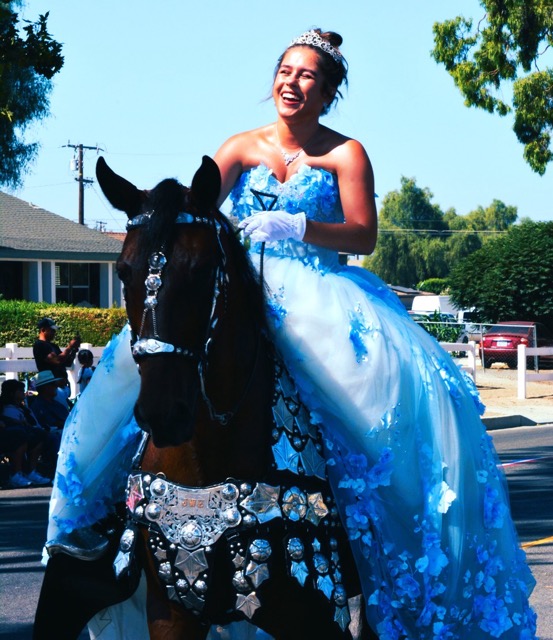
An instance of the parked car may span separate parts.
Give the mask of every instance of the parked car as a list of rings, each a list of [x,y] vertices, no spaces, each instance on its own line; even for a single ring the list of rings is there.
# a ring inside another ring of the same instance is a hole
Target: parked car
[[[483,368],[488,368],[495,362],[505,363],[511,368],[517,368],[518,355],[517,350],[519,344],[524,344],[529,347],[553,347],[553,333],[543,324],[531,321],[504,321],[491,326],[483,338],[481,345],[481,355]],[[539,364],[553,363],[553,356],[544,356],[539,359]],[[527,357],[527,368],[534,368],[534,357]]]
[[[480,323],[477,312],[468,310],[459,311],[458,317],[458,321],[462,326],[462,331],[459,340],[461,342],[466,342],[473,341],[478,345],[482,340],[483,335],[487,332],[487,325]]]

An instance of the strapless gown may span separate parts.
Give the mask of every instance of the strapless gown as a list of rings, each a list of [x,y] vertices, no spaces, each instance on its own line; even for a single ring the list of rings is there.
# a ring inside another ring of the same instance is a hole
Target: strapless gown
[[[412,321],[401,303],[385,283],[365,269],[341,265],[337,252],[289,240],[250,247],[252,260],[263,273],[269,289],[269,315],[275,343],[305,402],[323,432],[328,472],[359,569],[371,624],[382,640],[478,640],[486,638],[529,640],[535,638],[536,618],[528,602],[534,583],[511,518],[507,489],[496,452],[480,418],[483,408],[472,380],[459,369],[434,338]],[[95,522],[122,498],[128,469],[139,431],[131,416],[140,383],[130,353],[127,327],[109,346],[66,425],[50,507],[49,537]],[[305,165],[283,184],[262,164],[243,173],[230,194],[231,215],[240,220],[265,207],[304,213],[313,221],[343,223],[337,178],[330,172]]]

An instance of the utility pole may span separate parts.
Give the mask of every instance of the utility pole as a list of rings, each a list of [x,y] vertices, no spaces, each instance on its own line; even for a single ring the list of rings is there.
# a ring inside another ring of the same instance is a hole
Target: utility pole
[[[93,180],[89,178],[84,178],[83,172],[84,150],[94,150],[98,151],[102,150],[97,146],[88,146],[81,144],[72,144],[68,141],[67,145],[62,146],[73,148],[77,152],[76,167],[78,174],[75,180],[79,183],[78,202],[78,220],[79,224],[84,225],[84,185],[93,183]]]

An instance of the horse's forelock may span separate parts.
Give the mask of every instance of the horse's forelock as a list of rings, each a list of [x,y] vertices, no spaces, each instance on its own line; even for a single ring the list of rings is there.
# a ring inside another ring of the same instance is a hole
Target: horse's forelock
[[[170,240],[174,236],[173,229],[173,225],[178,213],[184,210],[186,197],[188,190],[175,179],[166,179],[161,182],[153,189],[149,193],[147,207],[152,213],[148,227],[148,239],[146,251],[148,254],[159,249],[163,246],[168,250],[170,246]]]

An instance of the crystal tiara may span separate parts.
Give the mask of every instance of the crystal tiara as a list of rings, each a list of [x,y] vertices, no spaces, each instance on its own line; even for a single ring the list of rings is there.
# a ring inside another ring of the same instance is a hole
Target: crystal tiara
[[[340,62],[343,60],[343,56],[338,49],[332,46],[329,42],[324,39],[314,30],[305,32],[291,42],[288,46],[288,48],[299,45],[310,45],[319,48],[329,54],[335,61]]]

